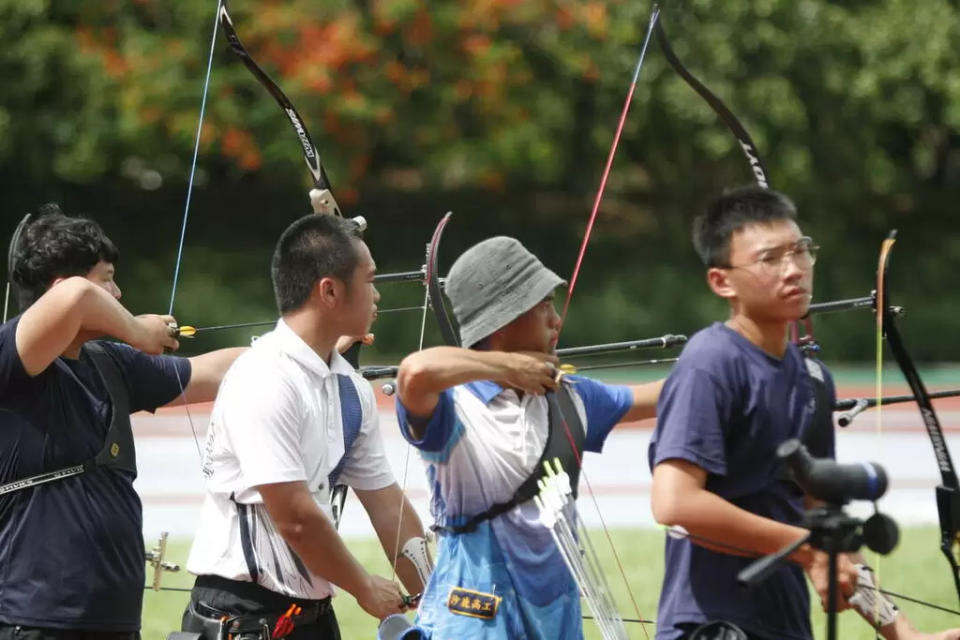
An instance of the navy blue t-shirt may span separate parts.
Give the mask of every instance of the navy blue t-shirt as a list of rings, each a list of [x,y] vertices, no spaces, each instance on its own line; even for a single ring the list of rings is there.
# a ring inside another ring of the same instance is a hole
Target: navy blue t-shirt
[[[791,344],[782,360],[772,357],[724,324],[717,323],[697,333],[688,343],[659,396],[657,425],[649,450],[650,468],[669,459],[683,459],[707,471],[706,489],[747,511],[788,524],[799,524],[803,511],[803,495],[795,485],[777,478],[778,462],[775,452],[778,445],[791,438],[802,438],[812,423],[815,405],[813,383],[801,352]],[[736,584],[736,574],[753,560],[709,550],[686,539],[666,538],[665,576],[659,605],[657,640],[672,640],[682,635],[676,625],[721,620],[732,621],[758,637],[805,640],[811,638],[808,591],[802,570],[794,565],[785,566],[755,590],[744,590]],[[832,407],[835,394],[832,378],[820,365]],[[834,456],[833,430],[818,455]]]
[[[139,631],[145,573],[141,502],[133,488],[134,474],[99,467],[89,472],[0,496],[0,622],[50,628],[128,632]],[[85,353],[78,361],[60,357],[35,378],[27,375],[16,348],[15,335],[19,317],[0,326],[0,484],[82,463],[97,454],[104,444],[112,409],[109,394]],[[191,373],[189,361],[180,357],[149,356],[124,344],[99,342],[115,361],[128,388],[131,411],[154,410],[180,395],[176,369],[185,386]]]

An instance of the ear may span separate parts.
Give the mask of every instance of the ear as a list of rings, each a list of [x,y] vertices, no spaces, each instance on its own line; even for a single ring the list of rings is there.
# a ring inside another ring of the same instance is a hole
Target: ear
[[[312,296],[320,306],[326,309],[333,309],[344,298],[344,284],[335,278],[329,277],[324,277],[317,281],[312,292]]]
[[[61,277],[55,277],[50,283],[47,288],[47,290],[55,286],[66,279],[67,278]]]
[[[729,270],[723,269],[716,267],[710,267],[706,274],[706,279],[709,286],[714,293],[718,296],[725,299],[730,300],[737,296],[736,288],[729,276]]]

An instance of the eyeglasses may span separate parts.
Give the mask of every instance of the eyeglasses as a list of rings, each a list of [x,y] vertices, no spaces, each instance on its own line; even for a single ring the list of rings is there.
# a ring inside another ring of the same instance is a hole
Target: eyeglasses
[[[718,265],[719,268],[726,269],[745,268],[757,265],[768,274],[779,274],[783,272],[788,258],[792,260],[797,267],[804,270],[812,268],[815,263],[820,246],[814,244],[812,238],[804,236],[791,245],[776,248],[765,251],[753,262],[742,265]]]

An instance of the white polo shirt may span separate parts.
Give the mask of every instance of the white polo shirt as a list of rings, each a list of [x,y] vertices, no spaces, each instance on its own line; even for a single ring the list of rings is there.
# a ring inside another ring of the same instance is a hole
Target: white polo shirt
[[[322,599],[333,594],[333,588],[325,579],[310,573],[275,528],[256,486],[293,481],[305,481],[319,508],[330,518],[328,476],[345,455],[339,376],[348,376],[357,390],[362,414],[361,427],[345,460],[338,482],[360,490],[374,490],[389,486],[395,481],[383,447],[375,399],[371,386],[336,352],[329,365],[280,319],[275,329],[255,342],[252,348],[235,361],[223,380],[212,411],[202,464],[207,483],[201,520],[187,564],[188,571],[198,575],[211,574],[242,581],[253,581],[273,591],[298,598]]]

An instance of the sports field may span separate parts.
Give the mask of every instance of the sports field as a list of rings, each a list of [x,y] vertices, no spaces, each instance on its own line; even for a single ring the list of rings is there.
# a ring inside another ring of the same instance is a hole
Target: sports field
[[[880,563],[881,579],[888,589],[955,608],[957,600],[946,563],[938,551],[938,533],[933,527],[905,529],[899,548]],[[611,533],[616,550],[620,554],[626,576],[642,617],[654,619],[662,572],[663,533],[649,529],[617,530]],[[162,640],[171,629],[178,628],[181,613],[187,600],[187,593],[148,591],[145,595],[143,637],[147,640]],[[341,593],[334,601],[344,640],[376,638],[376,622],[361,610],[349,594]],[[635,617],[636,613],[602,532],[594,531],[593,539],[608,571],[620,609],[625,617]],[[902,607],[921,628],[931,630],[960,624],[960,617],[904,602]],[[352,538],[347,544],[365,566],[387,573],[389,569],[384,556],[376,542],[370,539]],[[846,640],[873,639],[871,631],[856,614],[848,612],[840,616],[840,637]],[[191,582],[188,576],[180,574],[167,577],[164,583],[170,586],[188,586]],[[825,638],[823,617],[817,607],[814,616],[816,638]],[[172,557],[186,558],[188,543],[180,542],[173,545],[170,551]],[[641,624],[629,623],[627,627],[631,639],[646,638]],[[586,638],[597,639],[601,638],[590,621],[585,621]],[[647,632],[652,638],[655,626],[647,625]]]

